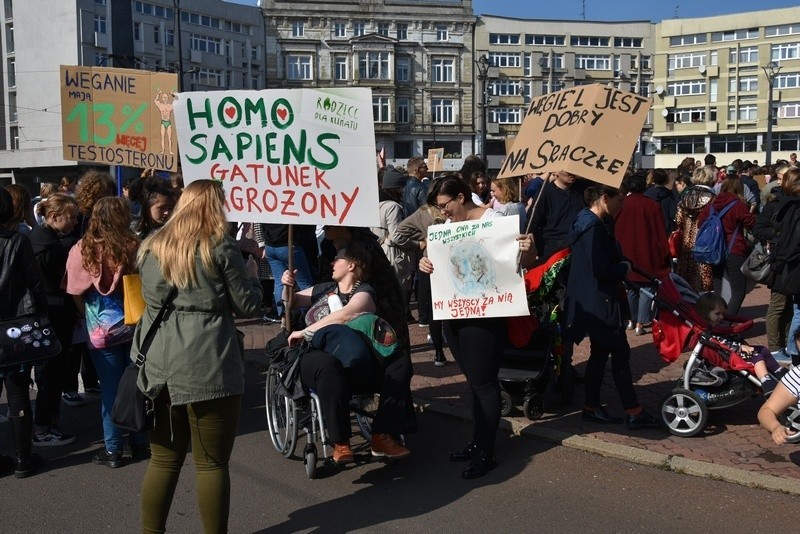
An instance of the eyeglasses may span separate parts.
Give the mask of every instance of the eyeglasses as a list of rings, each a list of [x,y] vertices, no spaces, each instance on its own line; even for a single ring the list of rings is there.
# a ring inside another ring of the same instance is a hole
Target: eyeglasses
[[[437,208],[438,208],[443,211],[447,209],[448,205],[455,200],[455,196],[454,198],[451,198],[446,202],[442,205],[441,204],[437,204]]]

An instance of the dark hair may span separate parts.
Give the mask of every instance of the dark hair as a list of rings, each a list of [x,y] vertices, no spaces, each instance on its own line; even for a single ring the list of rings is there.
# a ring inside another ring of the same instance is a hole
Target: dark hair
[[[740,198],[744,201],[745,200],[743,183],[739,177],[734,175],[727,175],[723,181],[720,187],[720,191],[725,191],[734,195]]]
[[[697,312],[703,319],[707,320],[710,313],[718,307],[721,307],[727,310],[728,304],[722,297],[711,292],[707,292],[700,295],[696,303],[695,308]]]
[[[439,180],[435,181],[431,188],[431,192],[429,198],[433,199],[435,205],[437,196],[444,195],[454,198],[461,194],[464,196],[465,201],[471,200],[472,193],[466,182],[462,180],[459,174],[455,173],[448,173]]]
[[[712,154],[707,154],[704,158],[704,164],[707,165],[715,165],[716,163],[716,157]]]
[[[461,179],[468,183],[475,172],[481,172],[485,173],[487,169],[482,159],[478,156],[473,154],[466,157],[464,162],[459,172]]]
[[[366,280],[369,275],[370,259],[370,255],[363,244],[356,242],[351,242],[337,254],[337,256],[341,255],[349,261],[355,264],[356,268],[354,272],[356,279],[362,281]]]
[[[31,196],[27,188],[19,184],[14,183],[6,186],[5,188],[12,199],[13,210],[11,218],[8,222],[12,221],[16,223],[21,223],[26,221],[27,217],[31,210]]]
[[[159,178],[150,178],[148,179],[141,179],[142,184],[141,195],[141,215],[139,220],[136,225],[136,231],[140,236],[145,237],[158,227],[151,217],[150,213],[150,209],[160,195],[173,202],[173,208],[177,200],[177,192]]]
[[[644,193],[647,187],[645,174],[640,171],[635,172],[635,173],[623,178],[621,188],[625,193]]]
[[[584,202],[589,206],[591,206],[600,200],[603,196],[607,196],[610,198],[615,198],[621,194],[620,190],[606,185],[595,185],[587,188],[584,194]]]
[[[6,225],[12,218],[14,210],[13,200],[9,192],[4,189],[5,188],[0,188],[0,225]]]
[[[662,186],[667,185],[669,181],[669,177],[667,171],[661,168],[656,168],[651,171],[652,181],[653,184]]]

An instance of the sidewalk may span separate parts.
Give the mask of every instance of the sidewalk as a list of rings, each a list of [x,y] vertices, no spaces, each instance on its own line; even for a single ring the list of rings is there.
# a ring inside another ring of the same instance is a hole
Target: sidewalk
[[[581,413],[583,387],[578,384],[574,406],[559,406],[557,393],[545,393],[545,415],[535,423],[527,419],[518,405],[502,424],[517,433],[604,455],[695,475],[720,479],[755,487],[800,494],[800,451],[790,445],[779,447],[773,444],[768,435],[757,423],[756,414],[763,400],[758,396],[731,408],[709,411],[709,422],[704,432],[694,438],[681,438],[659,429],[629,431],[622,425],[603,425],[582,422]],[[443,367],[434,367],[432,347],[425,342],[428,330],[413,323],[410,328],[415,375],[411,385],[415,401],[423,411],[429,409],[466,419],[470,418],[465,381],[447,350],[448,364]],[[638,336],[631,331],[628,335],[632,349],[631,364],[639,401],[652,413],[657,416],[661,401],[671,391],[681,374],[686,355],[672,364],[664,364],[653,345],[649,334]],[[741,314],[755,318],[755,324],[746,337],[750,344],[766,344],[764,316],[769,298],[769,289],[759,286],[746,297]],[[240,326],[246,333],[246,346],[254,359],[262,359],[260,351],[267,340],[279,330],[277,326],[252,320],[241,322]],[[601,398],[612,413],[623,414],[610,374],[609,361]],[[588,339],[575,348],[574,363],[582,374],[588,354]]]

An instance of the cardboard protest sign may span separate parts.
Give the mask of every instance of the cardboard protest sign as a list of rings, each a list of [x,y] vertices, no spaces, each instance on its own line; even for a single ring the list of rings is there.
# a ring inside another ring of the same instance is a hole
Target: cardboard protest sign
[[[176,74],[112,68],[61,65],[60,69],[61,89],[63,156],[67,160],[88,162],[171,171],[178,170],[177,139],[172,113],[172,102],[178,81]]]
[[[433,148],[428,150],[427,161],[428,171],[432,173],[436,173],[444,171],[442,161],[444,157],[444,148]]]
[[[519,233],[519,215],[429,226],[427,240],[428,256],[434,266],[431,282],[433,309],[433,319],[438,320],[461,318],[521,316],[529,314],[523,278],[517,272],[516,262],[519,248],[516,239]]]
[[[187,182],[199,179],[215,179],[223,182],[229,221],[242,222],[289,223],[370,226],[378,226],[378,187],[371,90],[362,88],[292,89],[249,91],[223,91],[180,93],[175,104],[183,173]]]
[[[508,153],[498,177],[513,177],[525,174],[564,171],[615,187],[620,185],[650,107],[650,99],[598,83],[566,89],[537,97],[532,100],[512,148]]]

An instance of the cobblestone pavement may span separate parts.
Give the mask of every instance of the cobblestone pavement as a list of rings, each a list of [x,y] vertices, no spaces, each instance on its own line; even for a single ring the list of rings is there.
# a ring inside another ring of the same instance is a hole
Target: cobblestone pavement
[[[762,402],[760,396],[750,399],[734,407],[710,411],[709,423],[704,432],[692,438],[676,437],[665,430],[657,429],[631,431],[620,425],[602,425],[583,422],[580,415],[584,388],[578,385],[573,406],[559,405],[560,396],[550,386],[544,394],[545,412],[542,418],[534,422],[527,419],[518,405],[505,421],[516,431],[533,430],[563,436],[582,436],[592,438],[610,446],[614,444],[668,456],[704,462],[725,470],[731,468],[748,473],[777,476],[789,486],[800,489],[800,451],[792,446],[776,447],[757,423],[756,414]],[[415,375],[412,384],[415,402],[423,409],[433,409],[468,417],[466,382],[447,351],[448,363],[443,367],[434,367],[432,347],[426,343],[428,329],[415,324],[410,325]],[[676,384],[688,355],[671,364],[664,363],[654,347],[650,334],[638,335],[631,331],[627,333],[632,348],[631,365],[637,394],[642,405],[656,416],[662,400]],[[755,324],[745,337],[752,344],[766,344],[764,316],[769,298],[769,289],[758,285],[746,298],[740,314],[754,318]],[[277,326],[253,320],[241,322],[250,356],[258,358],[265,342],[277,332]],[[609,361],[601,397],[612,413],[623,414],[611,377]],[[575,348],[574,362],[579,373],[583,373],[588,353],[588,339]],[[779,480],[776,488],[781,489]]]

